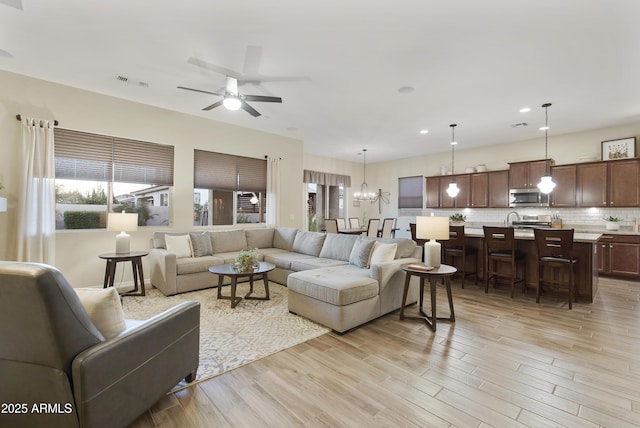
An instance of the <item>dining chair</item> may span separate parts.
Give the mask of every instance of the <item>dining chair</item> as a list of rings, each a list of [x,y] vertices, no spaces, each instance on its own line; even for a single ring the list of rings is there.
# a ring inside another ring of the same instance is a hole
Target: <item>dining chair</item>
[[[378,233],[380,221],[379,219],[370,219],[368,225],[367,232],[367,236],[370,237],[378,237]]]
[[[395,218],[386,218],[383,220],[383,224],[381,233],[381,237],[384,238],[391,238],[393,233],[396,220]]]
[[[538,286],[536,299],[536,303],[539,303],[544,283],[559,287],[568,287],[568,297],[569,309],[572,309],[572,302],[575,296],[577,302],[577,294],[575,290],[574,268],[578,260],[573,254],[573,241],[574,229],[534,229],[538,267]],[[568,281],[563,281],[563,275],[550,275],[545,278],[544,273],[546,267],[551,268],[552,272],[556,270],[568,270]]]
[[[451,226],[449,228],[449,239],[445,240],[439,241],[442,245],[445,263],[449,264],[457,268],[457,273],[461,273],[462,279],[461,288],[464,289],[465,279],[468,276],[475,276],[475,283],[478,284],[478,278],[477,271],[478,267],[477,254],[478,252],[476,248],[466,245],[466,241],[464,231],[464,226]],[[467,271],[467,262],[468,258],[473,260],[473,269]]]
[[[361,227],[360,224],[359,218],[355,217],[351,217],[350,219],[349,217],[349,224],[350,228],[356,229]]]
[[[514,296],[514,284],[518,282],[523,282],[523,292],[526,292],[525,275],[525,268],[526,264],[524,255],[516,250],[514,231],[513,227],[495,227],[483,226],[485,241],[486,266],[485,283],[485,293],[488,293],[489,283],[492,278],[496,287],[498,278],[504,278],[510,280],[511,298]],[[510,268],[508,277],[503,271],[498,268],[507,264]],[[517,276],[518,264],[522,265],[522,275],[518,278]]]
[[[338,224],[336,219],[325,219],[325,227],[326,233],[332,233],[337,234],[338,232]]]
[[[344,218],[337,218],[337,226],[338,230],[342,230],[347,228],[346,226],[346,222]]]

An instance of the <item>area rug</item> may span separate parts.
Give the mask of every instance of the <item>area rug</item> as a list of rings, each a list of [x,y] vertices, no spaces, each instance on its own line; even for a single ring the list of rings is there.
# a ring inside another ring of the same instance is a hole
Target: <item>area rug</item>
[[[147,296],[124,296],[123,305],[126,318],[133,319],[146,319],[176,305],[181,302],[192,300],[199,301],[201,305],[200,344],[200,360],[196,382],[188,384],[183,381],[174,391],[187,387],[225,372],[329,332],[329,329],[302,317],[289,313],[287,303],[287,288],[279,284],[270,282],[270,300],[241,300],[233,310],[230,306],[230,300],[217,300],[217,289],[202,290],[166,297],[156,289],[147,290]],[[248,283],[238,284],[237,295],[244,296],[248,291],[249,287]],[[256,296],[262,296],[264,292],[262,280],[254,284]],[[229,294],[229,286],[223,288],[223,294]]]

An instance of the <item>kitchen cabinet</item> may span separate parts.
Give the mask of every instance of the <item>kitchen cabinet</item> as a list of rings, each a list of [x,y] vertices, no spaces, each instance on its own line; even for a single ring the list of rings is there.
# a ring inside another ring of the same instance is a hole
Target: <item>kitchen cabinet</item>
[[[597,162],[577,165],[577,205],[584,207],[635,207],[640,206],[640,159],[631,159]]]
[[[640,236],[636,235],[625,235],[603,234],[599,240],[597,246],[597,260],[598,272],[603,275],[610,275],[640,278]]]
[[[441,177],[426,177],[426,208],[440,208],[440,198],[439,200],[440,192],[440,181]]]
[[[551,169],[551,175],[553,180],[556,184],[556,186],[551,194],[550,203],[551,206],[556,208],[565,207],[576,207],[577,177],[577,165],[564,165],[562,166],[553,166]]]
[[[509,171],[505,170],[503,171],[498,171],[490,172],[489,175],[488,196],[490,208],[509,208]]]
[[[471,196],[471,208],[485,208],[489,207],[489,173],[478,173],[476,174],[471,174],[470,178]]]
[[[540,160],[534,161],[509,163],[509,187],[513,189],[533,188],[536,187],[539,182],[541,177],[547,174],[548,167],[552,164],[552,160]]]
[[[463,175],[457,175],[442,177],[440,177],[440,208],[465,208],[470,206],[470,174],[465,174]],[[454,199],[445,192],[452,180],[454,180],[460,190],[458,194]]]

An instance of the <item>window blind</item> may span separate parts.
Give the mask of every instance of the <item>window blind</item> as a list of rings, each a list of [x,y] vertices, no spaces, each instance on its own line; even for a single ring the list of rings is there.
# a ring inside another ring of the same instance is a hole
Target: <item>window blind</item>
[[[57,128],[54,131],[54,145],[56,178],[98,181],[107,181],[152,184],[173,186],[174,166],[174,147],[172,146],[89,133]]]
[[[231,191],[266,192],[267,170],[267,164],[266,160],[206,151],[196,149],[194,152],[194,187],[199,188]]]
[[[310,170],[303,170],[303,183],[313,183],[317,184],[326,185],[337,186],[342,185],[345,187],[351,187],[351,177],[347,175],[342,175]]]
[[[422,208],[423,202],[423,190],[422,188],[423,176],[415,176],[411,177],[399,177],[398,208]]]

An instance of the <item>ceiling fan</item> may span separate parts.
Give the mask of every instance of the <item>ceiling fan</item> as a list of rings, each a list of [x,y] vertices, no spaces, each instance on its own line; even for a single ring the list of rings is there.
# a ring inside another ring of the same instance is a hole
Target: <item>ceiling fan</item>
[[[261,115],[258,111],[248,104],[246,101],[259,102],[267,102],[282,103],[282,98],[273,96],[247,95],[240,94],[238,90],[238,81],[236,78],[226,75],[226,88],[224,93],[213,92],[180,86],[178,86],[179,89],[188,90],[222,97],[222,99],[202,109],[208,111],[222,105],[228,109],[234,111],[241,108],[256,118]]]

